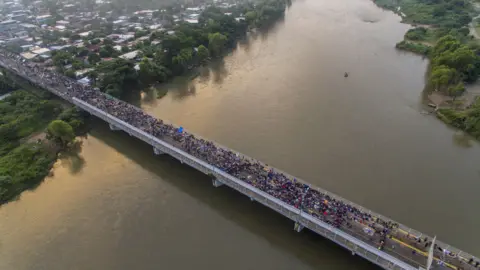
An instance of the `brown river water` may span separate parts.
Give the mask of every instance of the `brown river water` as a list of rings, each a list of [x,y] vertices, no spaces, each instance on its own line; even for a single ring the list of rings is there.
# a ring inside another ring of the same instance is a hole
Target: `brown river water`
[[[480,147],[431,116],[422,114],[421,98],[427,61],[415,55],[395,51],[394,45],[409,28],[393,13],[379,9],[368,0],[296,0],[288,10],[284,19],[269,29],[252,34],[221,62],[213,63],[192,81],[180,80],[165,86],[170,92],[159,100],[152,91],[136,100],[149,113],[180,125],[193,132],[256,158],[376,211],[474,254],[480,254],[480,218],[474,209],[480,202],[480,170],[476,162],[480,157]],[[226,188],[213,188],[207,177],[166,156],[154,157],[150,147],[120,132],[111,132],[104,123],[95,120],[93,129],[83,143],[80,152],[59,160],[53,170],[54,174],[35,190],[25,192],[20,199],[0,207],[0,270],[43,269],[47,270],[80,269],[104,270],[135,269],[376,269],[372,265],[308,231],[294,234],[292,222]]]

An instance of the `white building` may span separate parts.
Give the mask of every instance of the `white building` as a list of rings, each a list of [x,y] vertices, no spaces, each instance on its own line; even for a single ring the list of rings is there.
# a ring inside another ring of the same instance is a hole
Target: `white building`
[[[85,85],[90,85],[91,80],[87,77],[83,77],[85,78],[82,78],[76,81],[78,82]]]
[[[199,20],[198,22],[198,19],[186,19],[185,21],[192,24],[198,24]]]
[[[124,20],[120,20],[122,19],[114,21],[113,20],[113,25],[119,26],[122,25],[123,25],[127,22]]]
[[[153,24],[155,25],[150,25],[149,28],[151,30],[155,30],[162,29],[162,24]]]
[[[64,20],[60,20],[55,22],[57,23],[55,24],[60,25],[64,25],[64,26],[69,24],[69,22]]]
[[[19,54],[24,58],[28,60],[30,60],[36,57],[37,57],[37,55],[31,52],[26,52]]]
[[[138,50],[137,50],[124,54],[118,57],[120,57],[120,58],[128,60],[132,60],[132,59],[136,58],[140,51]]]
[[[94,68],[86,68],[88,69],[79,70],[75,72],[75,75],[78,79],[78,77],[82,77],[89,72],[94,70]]]
[[[39,55],[48,55],[50,54],[50,50],[47,48],[38,48],[40,49],[33,50],[32,53]]]
[[[37,23],[42,24],[46,22],[46,21],[52,17],[52,16],[48,14],[46,15],[37,16],[36,19]]]
[[[92,33],[94,32],[91,31],[86,31],[88,32],[84,32],[77,34],[81,37],[87,37]]]

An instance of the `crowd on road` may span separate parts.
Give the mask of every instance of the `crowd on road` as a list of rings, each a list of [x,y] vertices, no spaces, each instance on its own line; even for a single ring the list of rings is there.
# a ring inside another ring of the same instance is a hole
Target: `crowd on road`
[[[352,205],[323,192],[311,186],[255,160],[248,158],[205,139],[198,137],[170,124],[166,123],[147,114],[139,108],[103,93],[98,90],[55,72],[50,71],[32,62],[28,62],[16,54],[0,50],[0,66],[6,67],[32,82],[53,92],[59,96],[71,101],[75,97],[156,137],[169,143],[198,158],[251,185],[262,191],[271,195],[335,227],[346,231],[350,231],[359,224],[369,229],[369,233],[376,239],[374,245],[380,249],[384,248],[386,240],[393,234],[397,235],[398,224],[388,220],[384,220]],[[463,265],[458,267],[470,267],[479,268],[479,264],[476,259],[465,260],[457,258],[456,262]],[[425,238],[423,250],[427,250],[431,240]],[[407,236],[405,241],[416,242],[419,240]],[[437,252],[446,253],[444,248],[436,246]]]

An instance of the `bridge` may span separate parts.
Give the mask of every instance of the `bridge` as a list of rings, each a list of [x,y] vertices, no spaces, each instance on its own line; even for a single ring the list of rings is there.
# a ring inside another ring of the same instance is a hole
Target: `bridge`
[[[197,141],[201,141],[217,150],[220,155],[232,154],[235,160],[240,160],[266,168],[267,165],[218,144],[211,142],[185,131],[178,132],[179,128],[172,125],[158,124],[153,118],[134,106],[106,95],[96,90],[81,85],[70,79],[35,66],[10,53],[0,51],[0,66],[9,73],[37,87],[45,89],[109,124],[111,130],[120,130],[152,146],[153,151],[156,155],[167,154],[211,177],[213,187],[227,186],[245,195],[253,202],[258,202],[293,221],[295,231],[300,232],[305,227],[347,249],[353,255],[358,255],[384,269],[413,270],[426,268],[428,244],[432,245],[432,237],[428,236],[320,188],[316,187],[276,169],[271,168],[268,174],[272,171],[293,181],[294,186],[308,187],[295,198],[287,200],[264,188],[266,184],[253,184],[249,177],[233,170],[228,166],[220,166],[207,155],[202,155],[200,150],[192,150],[182,141],[185,135],[192,136]],[[440,241],[434,243],[434,263],[431,269],[479,269],[479,259]],[[322,194],[322,198],[327,198],[351,212],[343,213],[342,222],[335,222],[339,215],[323,214],[302,205],[313,192]],[[157,126],[173,127],[160,134],[155,130]],[[125,109],[130,115],[124,114]],[[131,114],[138,116],[132,118]]]

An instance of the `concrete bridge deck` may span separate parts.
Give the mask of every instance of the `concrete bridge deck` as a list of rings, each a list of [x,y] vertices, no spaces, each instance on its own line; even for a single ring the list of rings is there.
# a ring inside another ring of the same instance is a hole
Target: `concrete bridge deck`
[[[309,185],[309,187],[356,208],[378,219],[398,224],[396,229],[389,232],[388,237],[381,238],[378,234],[370,235],[364,232],[368,224],[362,221],[351,222],[350,226],[341,225],[336,227],[326,222],[330,220],[322,220],[318,218],[310,211],[289,204],[247,183],[208,163],[208,161],[194,156],[185,151],[180,143],[169,137],[158,138],[146,132],[139,126],[124,121],[110,112],[105,111],[88,102],[70,94],[68,89],[61,85],[54,85],[42,79],[49,75],[42,73],[33,74],[29,71],[25,64],[0,54],[0,66],[12,73],[34,85],[45,89],[70,102],[84,110],[108,123],[113,130],[121,130],[153,146],[155,154],[167,154],[212,177],[212,182],[215,187],[226,185],[246,195],[253,201],[258,202],[291,219],[295,223],[294,230],[299,231],[305,227],[329,239],[355,254],[360,256],[385,269],[418,269],[425,266],[427,261],[426,248],[417,240],[425,238],[431,241],[432,237],[428,236],[338,196],[322,189]],[[434,263],[433,269],[480,269],[468,262],[476,262],[480,259],[437,240],[437,247],[434,252],[435,260],[441,264]],[[378,247],[382,238],[385,243],[381,251]],[[237,153],[242,158],[259,162],[249,157]],[[217,147],[231,151],[236,152],[223,146],[215,144]],[[295,178],[282,172],[291,179]],[[449,250],[447,254],[442,250]],[[282,171],[275,169],[276,173]]]

